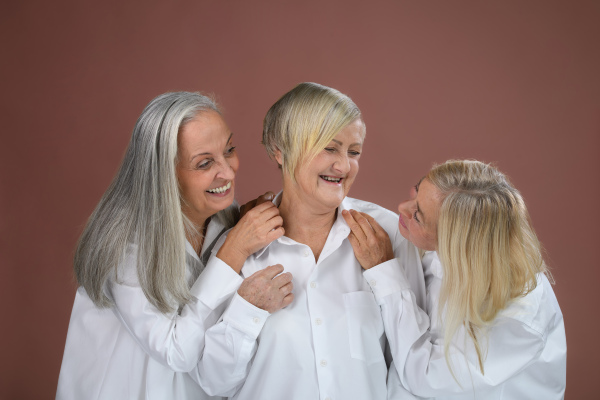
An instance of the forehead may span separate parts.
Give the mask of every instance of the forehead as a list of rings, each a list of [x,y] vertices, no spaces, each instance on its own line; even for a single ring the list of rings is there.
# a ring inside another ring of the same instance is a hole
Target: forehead
[[[427,179],[422,179],[422,181],[420,182],[416,199],[420,208],[425,216],[429,218],[435,217],[436,220],[441,204],[441,192]]]
[[[356,119],[341,130],[336,135],[333,139],[343,143],[347,145],[357,143],[363,143],[366,132],[364,124],[361,119]]]
[[[230,134],[230,130],[221,115],[214,111],[205,111],[198,114],[190,121],[181,128],[178,137],[178,150],[184,154],[195,153],[201,150],[209,151],[213,146],[222,146],[224,141],[228,139]]]

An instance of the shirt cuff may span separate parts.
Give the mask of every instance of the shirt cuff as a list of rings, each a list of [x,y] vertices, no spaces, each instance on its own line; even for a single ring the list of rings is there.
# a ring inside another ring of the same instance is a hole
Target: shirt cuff
[[[252,338],[256,339],[260,333],[270,313],[255,306],[250,303],[243,298],[236,292],[229,306],[223,315],[223,321],[243,332]]]
[[[369,284],[378,304],[383,304],[383,298],[393,293],[403,291],[401,290],[410,289],[410,285],[406,277],[402,266],[398,259],[395,258],[386,262],[382,263],[363,272],[363,276]]]
[[[190,290],[191,294],[210,308],[214,309],[221,304],[233,294],[237,291],[243,280],[243,278],[238,274],[227,264],[214,255],[209,260],[203,271]]]

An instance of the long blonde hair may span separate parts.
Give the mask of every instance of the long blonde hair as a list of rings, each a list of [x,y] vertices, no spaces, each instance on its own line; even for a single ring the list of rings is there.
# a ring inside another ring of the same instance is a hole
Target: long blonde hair
[[[283,160],[282,170],[295,180],[295,171],[301,161],[309,161],[329,144],[329,143],[341,130],[361,116],[361,112],[354,102],[346,95],[332,88],[315,83],[306,82],[299,84],[280,98],[268,111],[264,119],[263,128],[263,138],[262,142],[271,158],[275,160],[275,153],[280,150]]]
[[[446,361],[452,371],[448,355],[450,343],[460,327],[464,325],[465,330],[472,340],[476,350],[480,369],[484,374],[484,356],[481,342],[486,330],[499,313],[514,299],[524,296],[537,286],[537,274],[547,272],[541,253],[541,246],[531,225],[530,218],[521,194],[513,187],[505,176],[493,166],[477,161],[451,160],[433,167],[426,177],[441,193],[442,199],[438,223],[438,254],[444,269],[444,274],[440,298],[440,313],[445,312],[444,327]]]
[[[198,93],[177,92],[161,94],[148,104],[138,119],[120,169],[89,219],[79,240],[74,259],[74,272],[79,285],[83,286],[91,300],[99,307],[112,306],[112,300],[107,296],[106,287],[108,279],[116,279],[118,266],[123,261],[129,244],[137,244],[137,275],[142,289],[149,302],[165,314],[192,300],[186,278],[185,233],[197,229],[181,211],[182,200],[176,175],[177,149],[177,137],[181,128],[201,112],[212,111],[219,112],[214,101]],[[232,225],[234,216],[228,211],[219,213],[218,217],[226,224]],[[201,271],[192,271],[197,275]]]

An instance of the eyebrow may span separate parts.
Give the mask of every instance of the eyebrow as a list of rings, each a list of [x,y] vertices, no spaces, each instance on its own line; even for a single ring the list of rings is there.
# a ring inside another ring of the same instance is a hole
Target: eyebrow
[[[336,139],[333,139],[331,140],[341,146],[342,144],[343,146],[343,142],[340,141]],[[349,147],[351,146],[358,145],[362,145],[362,142],[355,142],[357,143],[353,143],[349,145]]]
[[[419,187],[421,183],[425,177],[422,177],[415,186],[415,189],[418,194]]]
[[[199,153],[194,155],[190,158],[190,162],[192,161],[196,158],[200,156],[207,155],[211,155],[211,153],[209,152],[202,152],[204,153]],[[233,132],[232,132],[227,140],[226,144],[227,143],[229,143],[233,135]]]

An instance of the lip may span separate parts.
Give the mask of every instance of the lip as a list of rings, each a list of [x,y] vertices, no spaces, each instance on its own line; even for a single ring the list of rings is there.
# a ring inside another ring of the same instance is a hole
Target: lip
[[[220,193],[215,193],[207,191],[204,192],[207,193],[209,195],[217,197],[225,197],[229,195],[232,191],[234,188],[233,181],[231,181],[231,187],[225,191]]]
[[[232,187],[224,192],[220,193],[217,193],[205,192],[209,195],[219,197],[225,197],[230,194],[231,190],[232,192],[233,187]]]
[[[403,228],[408,230],[407,226],[404,220],[403,219],[402,214],[399,214],[399,220],[400,224]]]
[[[332,185],[337,186],[341,186],[342,183],[344,179],[343,177],[332,176],[326,175],[319,175],[319,178],[326,183]],[[339,182],[335,182],[329,181],[323,178],[323,176],[329,177],[332,178],[340,179],[340,181]]]

